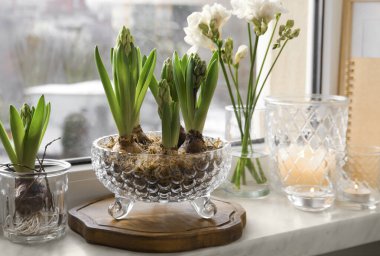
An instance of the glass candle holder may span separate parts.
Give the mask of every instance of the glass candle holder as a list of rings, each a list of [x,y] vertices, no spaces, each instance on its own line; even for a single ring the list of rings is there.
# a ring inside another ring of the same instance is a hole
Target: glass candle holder
[[[340,201],[344,203],[342,205],[355,209],[375,209],[380,201],[380,147],[376,146],[349,146],[344,154],[344,158],[338,173],[337,185],[338,193],[337,193],[339,202]]]
[[[307,211],[322,211],[333,205],[335,198],[334,175],[338,158],[337,151],[343,151],[345,147],[348,113],[348,101],[346,97],[338,96],[331,96],[313,95],[306,97],[270,97],[266,99],[266,118],[267,122],[266,139],[270,152],[274,170],[281,181],[282,189],[295,207]]]

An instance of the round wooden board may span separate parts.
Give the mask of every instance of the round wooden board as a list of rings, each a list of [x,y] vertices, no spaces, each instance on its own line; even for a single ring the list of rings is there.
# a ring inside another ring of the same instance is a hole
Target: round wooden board
[[[68,220],[70,228],[84,237],[87,242],[109,246],[133,251],[148,252],[178,252],[228,244],[240,238],[242,234],[246,221],[246,214],[244,209],[240,205],[213,198],[212,200],[217,206],[217,214],[212,218],[207,220],[200,218],[191,206],[189,202],[161,204],[155,203],[136,203],[129,215],[127,220],[121,220],[117,221],[108,215],[107,208],[114,198],[105,198],[74,208],[69,211],[69,218]]]

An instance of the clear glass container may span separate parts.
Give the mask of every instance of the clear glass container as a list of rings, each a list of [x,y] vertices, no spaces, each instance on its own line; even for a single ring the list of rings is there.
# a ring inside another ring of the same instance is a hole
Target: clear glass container
[[[114,151],[106,147],[111,139],[117,139],[116,135],[101,137],[94,142],[92,148],[92,163],[98,179],[100,180],[105,187],[115,194],[115,202],[109,206],[109,214],[116,219],[125,219],[132,208],[135,201],[154,202],[164,203],[173,202],[190,201],[194,208],[201,217],[206,218],[210,218],[216,213],[216,207],[210,200],[210,193],[226,179],[228,171],[231,165],[230,144],[225,142],[221,142],[221,147],[217,149],[195,154],[181,154],[171,155],[142,153],[136,154]],[[205,137],[208,141],[217,142],[214,139]],[[146,133],[151,134],[161,135],[159,133]]]
[[[273,162],[273,166],[280,180],[284,191],[295,207],[307,211],[322,211],[333,205],[335,198],[335,187],[334,176],[341,160],[340,151],[344,151],[346,144],[346,137],[348,114],[348,101],[346,97],[340,96],[333,96],[314,95],[303,97],[270,97],[266,99],[267,134],[266,138]]]
[[[341,203],[341,205],[349,208],[361,210],[362,209],[375,209],[380,201],[380,146],[356,146],[350,145],[344,153],[344,158],[338,173],[337,184],[337,190],[338,199]]]
[[[235,196],[249,198],[260,198],[268,195],[270,191],[267,178],[268,174],[269,154],[265,142],[265,109],[255,109],[252,118],[250,128],[250,139],[247,153],[242,153],[242,139],[240,129],[235,115],[233,106],[230,105],[225,107],[225,139],[231,142],[232,150],[232,165],[227,179],[223,186],[224,190]],[[245,119],[243,116],[242,121],[242,128],[245,124]],[[236,110],[243,112],[245,111],[241,108]]]
[[[62,237],[65,233],[67,220],[66,197],[66,193],[68,186],[68,182],[67,171],[71,166],[68,162],[56,160],[45,159],[43,163],[43,168],[42,172],[37,161],[36,168],[41,171],[32,173],[17,173],[9,166],[0,167],[0,215],[2,219],[1,223],[4,236],[13,242],[20,243],[36,243],[48,241]]]

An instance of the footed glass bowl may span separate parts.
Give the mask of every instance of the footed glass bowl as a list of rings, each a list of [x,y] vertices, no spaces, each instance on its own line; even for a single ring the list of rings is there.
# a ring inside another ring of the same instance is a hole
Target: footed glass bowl
[[[175,202],[190,201],[193,207],[201,218],[212,218],[216,212],[216,207],[210,200],[210,193],[222,183],[226,179],[231,163],[230,144],[225,142],[221,142],[221,147],[217,149],[195,154],[180,154],[172,155],[141,153],[142,154],[132,154],[123,152],[115,151],[106,146],[113,140],[117,140],[117,135],[110,135],[98,139],[93,142],[92,149],[92,164],[98,178],[103,184],[107,188],[115,195],[115,200],[109,207],[109,214],[116,219],[125,219],[132,208],[135,201],[166,203],[169,202]],[[217,141],[215,139],[205,137],[205,139],[212,143]],[[160,135],[160,133],[147,133],[154,135]]]

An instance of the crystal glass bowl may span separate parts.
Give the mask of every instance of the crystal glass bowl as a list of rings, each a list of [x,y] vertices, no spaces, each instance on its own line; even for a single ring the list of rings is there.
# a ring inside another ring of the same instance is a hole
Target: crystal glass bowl
[[[115,202],[109,206],[109,214],[116,219],[122,219],[126,218],[132,207],[135,201],[166,203],[169,202],[175,202],[190,201],[199,215],[204,218],[210,218],[215,214],[216,210],[215,206],[210,200],[210,193],[222,183],[226,178],[231,165],[230,144],[225,142],[217,149],[195,154],[180,154],[172,155],[141,153],[142,154],[132,154],[118,151],[114,151],[106,146],[113,139],[117,139],[117,135],[110,135],[95,140],[92,146],[92,164],[98,178],[106,188],[115,194]],[[205,138],[209,141],[216,142],[216,140],[211,138]],[[160,135],[160,133],[147,133],[150,134]]]

